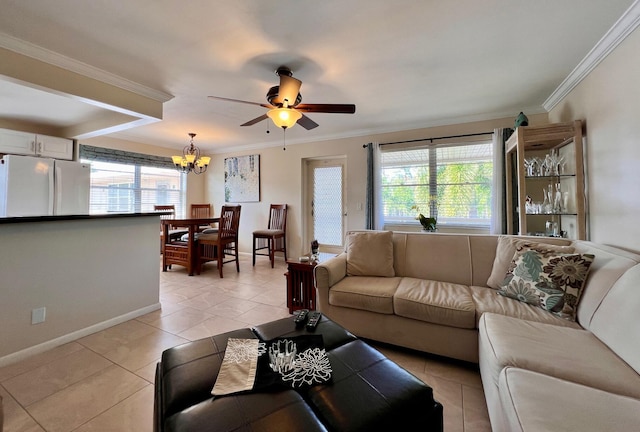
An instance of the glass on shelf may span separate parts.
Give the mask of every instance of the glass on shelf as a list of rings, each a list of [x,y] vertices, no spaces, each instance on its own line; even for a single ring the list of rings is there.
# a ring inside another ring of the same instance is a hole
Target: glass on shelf
[[[524,163],[526,170],[526,177],[538,177],[543,175],[542,170],[543,159],[539,157],[535,156],[533,157],[524,159]]]
[[[536,156],[524,159],[525,175],[527,177],[556,177],[566,175],[565,170],[566,162],[563,156],[559,154],[558,150],[552,149],[544,158]]]
[[[546,156],[543,164],[544,166],[544,170],[545,175],[550,176],[557,176],[561,174],[564,170],[565,163],[564,160],[564,156],[560,155],[557,149],[552,149]]]

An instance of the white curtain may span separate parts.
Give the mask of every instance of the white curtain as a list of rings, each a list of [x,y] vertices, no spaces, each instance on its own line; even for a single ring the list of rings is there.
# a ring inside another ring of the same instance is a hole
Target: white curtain
[[[492,189],[492,208],[490,230],[491,234],[503,234],[506,232],[505,219],[505,165],[505,132],[509,130],[501,128],[495,128],[493,135],[493,169],[494,171]]]

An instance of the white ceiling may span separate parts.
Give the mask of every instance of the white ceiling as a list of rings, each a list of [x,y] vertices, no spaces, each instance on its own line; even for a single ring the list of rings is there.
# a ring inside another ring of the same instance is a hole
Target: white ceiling
[[[0,36],[17,39],[174,97],[164,104],[163,121],[112,133],[113,137],[179,149],[188,142],[187,132],[197,132],[196,145],[209,152],[282,144],[282,133],[270,125],[271,133],[266,135],[267,121],[246,128],[239,125],[266,112],[262,107],[207,99],[211,95],[263,103],[268,89],[279,82],[274,72],[279,65],[289,66],[302,84],[303,103],[355,103],[356,114],[308,114],[320,127],[309,131],[297,126],[287,132],[287,144],[409,129],[461,122],[544,112],[543,103],[632,4],[633,0],[323,0],[252,0],[216,1],[143,0],[127,1],[96,0],[0,0]],[[98,107],[0,79],[0,117],[63,125],[95,117]]]

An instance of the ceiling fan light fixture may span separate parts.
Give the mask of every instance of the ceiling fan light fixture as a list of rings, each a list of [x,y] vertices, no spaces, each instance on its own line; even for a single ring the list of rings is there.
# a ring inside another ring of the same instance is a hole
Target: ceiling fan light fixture
[[[284,108],[276,108],[271,110],[267,112],[267,116],[273,121],[275,125],[283,129],[290,128],[302,117],[302,113],[290,108],[282,107]]]
[[[206,156],[200,156],[200,149],[193,144],[193,138],[197,135],[194,133],[187,134],[191,137],[190,145],[184,147],[182,156],[172,156],[172,160],[178,171],[188,174],[189,172],[193,172],[196,174],[200,174],[206,171],[210,162],[211,158]]]

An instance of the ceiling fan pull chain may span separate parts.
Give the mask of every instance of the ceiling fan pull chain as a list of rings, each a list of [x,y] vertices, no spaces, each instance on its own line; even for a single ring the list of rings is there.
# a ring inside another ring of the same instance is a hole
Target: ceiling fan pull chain
[[[286,132],[287,128],[283,128],[283,151],[286,151]]]

